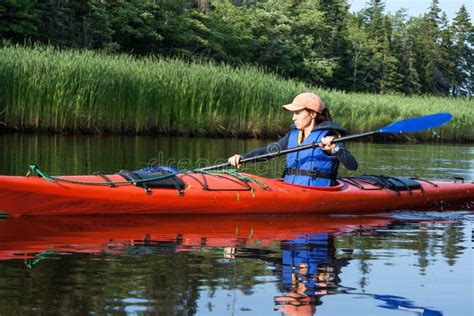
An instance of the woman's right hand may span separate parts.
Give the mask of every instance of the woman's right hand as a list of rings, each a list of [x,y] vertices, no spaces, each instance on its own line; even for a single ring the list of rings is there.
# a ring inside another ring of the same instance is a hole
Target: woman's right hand
[[[240,168],[241,164],[240,165],[241,156],[237,154],[233,156],[228,159],[228,163],[235,167]]]

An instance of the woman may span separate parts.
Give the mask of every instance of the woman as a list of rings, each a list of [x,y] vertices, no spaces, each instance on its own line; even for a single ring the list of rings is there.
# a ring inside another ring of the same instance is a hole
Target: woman
[[[254,150],[243,155],[235,155],[229,158],[228,162],[233,166],[240,167],[240,160],[286,149],[321,141],[319,147],[287,154],[284,181],[288,183],[310,186],[329,186],[337,184],[336,179],[340,162],[349,170],[356,170],[358,166],[357,162],[342,143],[335,144],[331,142],[336,138],[346,134],[346,130],[332,122],[331,115],[318,95],[310,92],[305,92],[296,96],[291,104],[284,105],[282,109],[293,113],[293,124],[290,131],[282,138],[272,145]]]

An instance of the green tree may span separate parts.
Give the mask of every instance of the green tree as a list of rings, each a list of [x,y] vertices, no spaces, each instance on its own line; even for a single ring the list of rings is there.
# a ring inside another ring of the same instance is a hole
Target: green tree
[[[441,19],[440,15],[441,11],[438,0],[433,0],[428,13],[424,15],[419,35],[419,40],[422,47],[421,52],[421,56],[423,66],[422,77],[422,92],[437,95],[445,95],[449,94],[448,85],[449,80],[446,71],[443,67],[443,53],[440,45],[441,39],[441,32],[440,27],[441,23]]]
[[[263,2],[256,5],[252,13],[251,28],[254,40],[253,56],[256,63],[264,66],[270,69],[277,70],[284,75],[289,76],[295,74],[294,70],[301,67],[301,56],[292,33],[293,29],[293,22],[292,18],[288,13],[290,4],[285,3],[277,0],[270,0],[267,2]]]
[[[367,0],[367,7],[364,11],[365,22],[368,27],[368,31],[371,37],[380,43],[384,37],[384,21],[383,14],[385,7],[384,0]]]
[[[251,28],[251,24],[252,16],[247,11],[246,7],[239,5],[233,5],[230,1],[224,0],[213,0],[213,9],[209,15],[209,27],[212,31],[210,39],[209,54],[214,59],[234,64],[250,63],[253,62],[253,49],[254,39]]]
[[[391,53],[397,60],[397,92],[401,92],[408,95],[419,93],[420,89],[419,76],[416,67],[416,55],[414,49],[414,42],[410,34],[411,32],[411,19],[407,18],[406,9],[399,9],[391,18]]]
[[[367,80],[368,74],[368,70],[372,53],[373,40],[370,39],[363,22],[361,15],[354,15],[349,18],[348,29],[348,38],[350,45],[350,55],[353,57],[350,63],[351,67],[351,89],[354,91],[366,91],[368,88]]]
[[[387,40],[387,31],[384,22],[383,9],[384,11],[384,2],[381,0],[369,0],[367,3],[368,7],[363,12],[364,21],[368,36],[370,39],[368,45],[371,49],[371,55],[368,62],[365,76],[366,80],[365,84],[368,89],[368,91],[376,93],[381,91],[383,85],[385,90],[386,84],[382,81],[384,75],[387,75],[386,63],[392,62],[392,58],[388,56],[389,50]]]
[[[332,46],[337,41],[336,37],[331,35],[332,39],[327,38],[333,32],[327,22],[328,12],[321,10],[319,1],[307,0],[293,6],[291,10],[291,28],[290,33],[293,39],[291,54],[297,57],[296,67],[293,73],[298,74],[300,78],[313,84],[322,85],[330,85],[330,83],[338,64],[337,56],[328,53]]]
[[[416,67],[416,60],[415,41],[412,35],[412,20],[407,21],[404,12],[398,12],[395,19],[396,30],[399,37],[397,41],[399,44],[398,51],[400,63],[400,69],[402,80],[400,91],[408,95],[419,94],[421,90],[420,80],[418,71]]]
[[[382,63],[381,68],[381,75],[380,79],[378,83],[379,91],[383,93],[394,93],[400,90],[401,86],[402,76],[400,72],[400,68],[399,61],[393,53],[394,49],[392,43],[392,22],[390,16],[384,16],[384,36],[382,40],[381,47],[381,59]]]
[[[457,13],[453,21],[452,27],[453,39],[454,43],[453,48],[453,85],[452,93],[454,96],[465,95],[474,95],[474,28],[467,10],[464,4]]]
[[[0,2],[0,38],[5,38],[17,42],[21,42],[36,35],[38,29],[39,17],[39,13],[36,8],[37,1],[33,0],[4,0]]]
[[[187,0],[163,0],[159,2],[160,6],[155,15],[155,21],[158,32],[163,38],[157,51],[156,52],[162,54],[187,58],[208,58],[212,57],[212,42],[210,42],[213,30],[209,29],[210,19],[208,15],[198,11],[193,1]]]
[[[121,46],[116,42],[114,42],[114,38],[115,30],[113,29],[111,17],[109,13],[107,3],[101,0],[91,0],[88,4],[87,14],[83,17],[82,26],[82,45],[80,46],[90,49],[100,49],[112,52],[119,50]]]
[[[71,0],[67,1],[55,0],[48,0],[44,1],[38,2],[37,7],[41,15],[38,27],[38,33],[33,39],[59,47],[82,47],[82,35],[83,29],[81,23],[84,16],[89,12],[88,2],[84,1]]]
[[[333,75],[326,80],[326,84],[330,87],[346,87],[351,84],[351,68],[346,66],[351,63],[351,57],[349,53],[350,49],[350,44],[348,36],[348,29],[349,7],[347,0],[319,0],[319,9],[323,14],[323,22],[327,27],[321,30],[325,33],[320,34],[323,39],[322,44],[324,48],[324,56],[326,59],[334,61]]]
[[[143,54],[156,52],[160,46],[160,42],[163,40],[163,36],[160,32],[159,28],[160,22],[159,17],[160,11],[160,7],[156,2],[134,1],[112,1],[108,0],[105,9],[108,12],[110,21],[110,27],[113,31],[111,35],[112,42],[119,44],[121,50],[138,54]]]

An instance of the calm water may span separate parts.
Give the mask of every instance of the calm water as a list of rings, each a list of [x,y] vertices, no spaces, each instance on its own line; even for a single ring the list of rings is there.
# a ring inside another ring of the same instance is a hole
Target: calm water
[[[277,217],[201,216],[97,217],[7,218],[0,222],[0,315],[33,314],[232,315],[474,315],[473,236],[474,214],[463,210],[448,212],[407,212],[377,214],[370,216],[297,216]],[[216,162],[220,158],[266,144],[259,140],[204,139],[98,136],[82,137],[0,135],[0,174],[21,175],[26,173],[28,165],[34,163],[49,174],[81,174],[99,171],[110,172],[162,164],[177,166],[182,168]],[[350,148],[362,167],[357,173],[404,175],[448,180],[457,175],[474,181],[474,146],[383,144],[351,143]],[[278,177],[282,171],[281,161],[251,166],[247,170]]]

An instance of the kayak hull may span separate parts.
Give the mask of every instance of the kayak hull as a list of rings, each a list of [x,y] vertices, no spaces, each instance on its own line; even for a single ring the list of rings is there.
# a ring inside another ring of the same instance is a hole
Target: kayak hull
[[[108,186],[104,177],[94,175],[90,176],[65,176],[60,178],[76,181],[95,182],[99,185],[72,183],[60,180],[52,182],[40,177],[0,176],[0,210],[12,216],[27,215],[149,214],[287,214],[348,213],[361,212],[366,213],[399,210],[436,209],[440,210],[457,208],[464,210],[474,209],[474,183],[444,182],[420,182],[422,190],[393,191],[364,184],[365,190],[341,180],[337,186],[327,188],[309,187],[288,184],[278,180],[243,174],[252,178],[253,182],[245,182],[227,174],[212,175],[197,173],[177,174],[187,186],[182,192],[172,188],[156,188],[147,190],[131,184],[120,184],[113,187]],[[123,182],[121,175],[108,175],[111,181]]]

